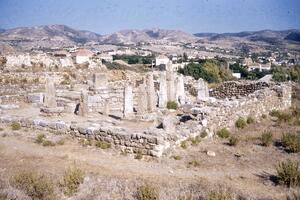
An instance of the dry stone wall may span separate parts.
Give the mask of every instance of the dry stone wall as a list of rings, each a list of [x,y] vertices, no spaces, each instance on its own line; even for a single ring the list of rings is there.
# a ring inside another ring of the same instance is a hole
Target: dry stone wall
[[[222,84],[216,88],[210,91],[209,94],[212,97],[219,98],[217,99],[228,98],[233,97],[246,96],[258,90],[260,90],[264,88],[269,87],[269,84],[265,82],[257,82],[245,83],[230,81],[231,82],[226,82]]]

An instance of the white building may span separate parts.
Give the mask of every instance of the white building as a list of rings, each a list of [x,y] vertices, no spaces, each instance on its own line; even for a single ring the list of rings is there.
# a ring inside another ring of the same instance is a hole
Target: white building
[[[99,57],[100,59],[105,61],[108,62],[113,62],[113,56],[108,54],[100,54]]]
[[[155,62],[156,66],[158,66],[162,64],[167,65],[170,60],[169,58],[163,55],[160,55],[156,57]]]
[[[241,77],[241,73],[232,73],[232,76],[238,79],[242,78]]]
[[[81,64],[86,62],[90,62],[90,60],[93,56],[95,54],[91,51],[87,49],[80,49],[74,53],[75,58],[75,62],[78,64]]]
[[[254,63],[250,65],[248,65],[248,71],[252,71],[256,69],[259,69],[259,71],[266,71],[271,70],[271,63],[263,64],[258,63]]]

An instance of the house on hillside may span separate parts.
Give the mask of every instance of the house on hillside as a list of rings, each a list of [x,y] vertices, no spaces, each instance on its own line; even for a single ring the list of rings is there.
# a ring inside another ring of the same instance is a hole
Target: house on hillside
[[[113,56],[109,54],[107,54],[103,53],[97,56],[98,57],[99,57],[101,61],[104,60],[106,62],[111,62],[109,63],[113,62]]]
[[[93,56],[95,54],[91,51],[87,49],[80,49],[73,53],[73,56],[75,56],[75,61],[77,64],[81,64],[86,62],[90,62],[90,60]]]
[[[258,63],[255,63],[248,65],[248,71],[252,71],[256,69],[258,69],[260,71],[267,71],[271,70],[271,63],[264,64]]]
[[[167,65],[170,60],[167,56],[163,55],[160,55],[156,57],[155,61],[155,65],[158,66],[163,65]]]

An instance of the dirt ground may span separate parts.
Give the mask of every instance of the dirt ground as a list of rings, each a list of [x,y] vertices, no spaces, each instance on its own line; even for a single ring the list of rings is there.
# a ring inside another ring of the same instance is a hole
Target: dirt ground
[[[225,188],[235,194],[236,199],[284,199],[294,192],[299,192],[300,188],[288,188],[277,184],[272,179],[276,174],[276,166],[279,162],[288,159],[300,162],[300,153],[288,153],[281,147],[275,145],[283,133],[291,132],[300,134],[300,127],[287,123],[279,125],[269,116],[265,119],[256,119],[256,122],[241,130],[236,128],[230,130],[233,135],[239,136],[241,142],[236,146],[229,146],[227,139],[214,138],[210,139],[201,139],[200,143],[194,146],[190,141],[186,149],[179,147],[160,158],[143,157],[140,161],[129,154],[125,155],[113,148],[104,150],[93,146],[83,146],[78,139],[67,135],[56,135],[52,133],[22,128],[13,132],[10,126],[0,125],[0,197],[9,194],[16,199],[26,199],[26,195],[10,186],[10,177],[22,171],[36,171],[50,176],[57,186],[56,191],[60,199],[66,199],[58,185],[65,170],[70,166],[76,165],[85,172],[85,179],[78,192],[68,199],[134,199],[137,187],[146,183],[154,186],[159,192],[160,199],[198,199],[208,191]],[[66,142],[62,145],[46,146],[34,143],[36,136],[43,132],[50,141],[57,141],[62,139]],[[274,138],[274,145],[267,147],[262,146],[258,138],[263,131],[272,131]],[[212,157],[207,155],[207,151],[214,151],[216,156]]]

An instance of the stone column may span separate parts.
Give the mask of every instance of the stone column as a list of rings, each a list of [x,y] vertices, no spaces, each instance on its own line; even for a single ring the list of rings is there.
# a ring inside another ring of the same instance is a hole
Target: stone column
[[[55,87],[53,78],[49,77],[47,77],[46,80],[45,89],[44,106],[48,108],[53,108],[57,107]]]
[[[147,106],[148,101],[147,96],[147,91],[145,85],[146,84],[141,84],[141,86],[140,84],[138,88],[137,101],[137,106],[136,108],[137,114],[143,114],[147,112],[148,104]]]
[[[182,74],[181,74],[177,77],[176,82],[176,99],[179,104],[185,104],[185,93],[184,82],[184,78]]]
[[[159,107],[161,108],[165,108],[167,105],[167,100],[168,102],[167,95],[167,85],[166,76],[166,72],[162,71],[160,73],[160,79],[159,96]]]
[[[206,98],[209,97],[208,85],[207,84],[203,79],[199,78],[198,82],[196,83],[198,84],[197,87],[198,92],[197,93],[197,100],[200,101],[208,99]]]
[[[107,82],[108,82],[106,74],[102,73],[96,73],[94,74],[93,75],[93,88],[96,89],[107,88]]]
[[[148,74],[147,75],[147,99],[148,111],[150,112],[154,112],[156,107],[155,97],[156,97],[153,78],[153,74],[152,72]]]
[[[78,114],[81,116],[86,116],[88,113],[88,97],[87,93],[83,92],[81,92],[80,101]]]
[[[167,95],[168,101],[176,101],[175,86],[175,73],[172,71],[167,71]]]
[[[102,110],[103,115],[107,115],[107,117],[110,113],[109,101],[110,100],[106,99],[104,101],[103,112]]]
[[[132,85],[130,84],[126,86],[125,85],[124,92],[124,97],[123,112],[124,118],[129,118],[133,116],[133,94]]]

